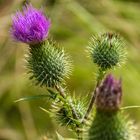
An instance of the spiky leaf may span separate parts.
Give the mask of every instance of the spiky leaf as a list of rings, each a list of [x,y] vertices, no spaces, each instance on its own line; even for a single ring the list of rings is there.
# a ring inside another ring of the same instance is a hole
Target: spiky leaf
[[[45,98],[48,97],[46,98],[50,97],[47,95],[41,94],[43,95],[37,95],[25,97],[23,97],[15,101],[16,102],[27,101],[39,99]]]
[[[62,104],[56,103],[53,105],[53,107],[52,111],[57,122],[62,126],[67,126],[73,131],[80,133],[80,132],[82,128],[83,124],[81,124],[81,120],[85,112],[85,105],[83,101],[79,100],[73,100],[73,103],[72,101],[70,97],[68,97],[66,102]],[[75,110],[72,109],[74,108]]]

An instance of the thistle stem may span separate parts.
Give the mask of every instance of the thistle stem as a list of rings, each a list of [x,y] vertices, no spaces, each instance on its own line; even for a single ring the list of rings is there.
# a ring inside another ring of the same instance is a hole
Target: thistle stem
[[[90,113],[92,110],[96,97],[96,91],[98,83],[97,83],[93,92],[92,91],[92,96],[90,102],[88,106],[88,108],[81,122],[84,123],[85,120],[89,118],[88,117]]]
[[[56,85],[55,87],[56,89],[60,94],[63,98],[66,98],[66,96],[62,87]]]
[[[64,89],[60,86],[56,85],[55,87],[56,89],[65,100],[66,98],[66,94],[64,93]],[[68,103],[70,106],[72,110],[74,118],[77,119],[79,119],[79,116],[78,116],[74,107],[72,101],[68,101]]]
[[[88,108],[81,122],[84,123],[85,120],[88,119],[89,115],[91,112],[93,108],[95,101],[96,97],[96,93],[97,89],[101,82],[103,78],[106,73],[106,71],[104,71],[104,70],[100,68],[98,72],[97,79],[97,83],[92,93],[92,96],[90,102],[88,106]]]

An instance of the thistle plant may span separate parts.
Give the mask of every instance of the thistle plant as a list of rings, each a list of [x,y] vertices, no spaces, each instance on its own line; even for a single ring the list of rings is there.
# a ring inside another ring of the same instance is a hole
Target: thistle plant
[[[69,77],[71,73],[71,61],[69,55],[53,41],[49,39],[49,31],[51,22],[45,15],[43,11],[35,9],[31,4],[26,4],[23,8],[22,12],[17,12],[13,18],[12,26],[10,30],[12,37],[16,40],[28,44],[28,52],[26,57],[29,79],[37,85],[41,87],[45,87],[47,92],[46,95],[35,95],[38,97],[48,97],[52,102],[52,108],[48,111],[42,107],[41,109],[48,112],[62,126],[67,126],[71,130],[77,134],[77,139],[84,139],[83,132],[84,128],[87,128],[87,123],[91,117],[92,111],[95,103],[95,107],[96,113],[93,118],[89,129],[87,129],[89,135],[88,140],[136,140],[131,130],[132,126],[129,122],[120,111],[121,95],[122,97],[121,82],[116,80],[110,75],[104,78],[109,69],[112,69],[116,66],[120,65],[124,61],[126,52],[125,53],[124,45],[123,41],[120,36],[114,33],[105,33],[96,37],[92,38],[87,49],[94,63],[97,65],[98,69],[96,80],[96,84],[90,101],[87,108],[84,99],[80,99],[80,100],[71,96],[67,89],[65,79]],[[30,99],[28,97],[26,98],[22,98],[18,101]]]
[[[36,85],[37,85],[46,87],[48,94],[47,96],[52,99],[53,104],[52,102],[53,107],[51,113],[56,119],[57,120],[61,120],[60,124],[63,125],[67,126],[71,129],[74,130],[79,136],[81,125],[80,120],[81,120],[84,109],[85,108],[80,108],[80,107],[76,100],[74,100],[68,95],[66,90],[65,89],[65,78],[68,78],[69,75],[71,70],[71,62],[68,55],[66,55],[64,49],[62,48],[58,48],[58,47],[53,41],[48,39],[48,35],[50,26],[50,20],[46,17],[42,11],[35,9],[31,4],[23,7],[23,11],[21,12],[17,12],[13,19],[11,30],[10,30],[12,35],[15,40],[20,41],[29,45],[29,51],[26,58],[27,62],[28,74],[30,74],[30,80],[31,78]]]

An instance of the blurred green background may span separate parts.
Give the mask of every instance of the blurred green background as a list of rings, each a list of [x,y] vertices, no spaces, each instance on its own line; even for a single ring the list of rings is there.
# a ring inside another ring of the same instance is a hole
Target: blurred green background
[[[68,0],[31,0],[33,5],[38,8],[42,7],[51,20],[52,24],[50,34],[59,44],[59,45],[64,47],[71,57],[73,61],[73,72],[71,78],[67,80],[68,89],[71,93],[75,92],[76,95],[85,96],[90,93],[94,86],[96,66],[92,62],[87,56],[85,49],[91,36],[95,34],[107,31],[118,31],[125,39],[128,52],[128,57],[126,65],[121,68],[117,68],[113,73],[119,77],[121,76],[123,80],[123,106],[140,105],[140,32],[140,0]],[[36,100],[28,102],[26,101],[15,103],[14,101],[22,97],[32,95],[37,95],[42,93],[46,93],[46,90],[39,87],[35,87],[32,82],[28,80],[28,76],[26,75],[26,71],[24,59],[24,55],[27,51],[27,45],[13,41],[10,36],[9,30],[11,23],[11,17],[16,11],[22,7],[23,0],[0,0],[0,140],[38,140],[44,137],[45,135],[50,136],[54,136],[56,131],[57,131],[66,137],[71,137],[71,132],[61,127],[54,121],[46,113],[39,109],[40,106],[46,108],[50,107],[50,103],[44,99],[42,100]],[[140,129],[140,109],[130,109],[125,111]]]

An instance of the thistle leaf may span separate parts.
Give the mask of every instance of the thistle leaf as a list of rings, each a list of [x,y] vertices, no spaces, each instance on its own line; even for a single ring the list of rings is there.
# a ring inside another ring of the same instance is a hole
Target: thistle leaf
[[[36,95],[34,96],[30,96],[21,98],[15,101],[16,103],[19,102],[24,101],[28,101],[33,100],[45,98],[50,96],[46,95]]]
[[[140,108],[140,106],[136,105],[134,106],[127,106],[119,108],[122,110],[132,109],[136,108]]]
[[[77,133],[81,133],[83,125],[81,122],[81,118],[82,119],[86,109],[85,108],[85,101],[74,99],[76,100],[71,100],[71,98],[69,97],[67,97],[67,101],[62,104],[61,105],[58,101],[58,103],[54,103],[53,106],[52,110],[51,110],[54,115],[53,117],[55,118],[58,123],[62,126],[68,126],[69,129]],[[76,115],[75,117],[75,111],[74,113],[72,107],[75,109],[77,117]],[[70,106],[70,104],[69,106],[70,101],[72,106]],[[71,102],[72,101],[74,102]]]

